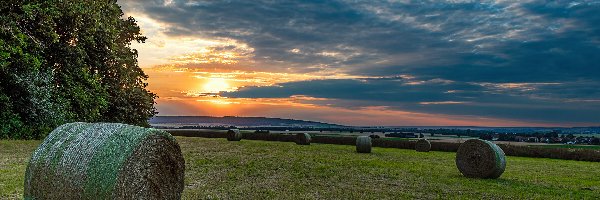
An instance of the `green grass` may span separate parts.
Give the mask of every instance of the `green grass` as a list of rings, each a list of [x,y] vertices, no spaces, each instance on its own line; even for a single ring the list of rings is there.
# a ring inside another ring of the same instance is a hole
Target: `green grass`
[[[177,137],[182,149],[186,162],[186,173],[183,199],[411,199],[415,198],[434,199],[454,199],[458,198],[491,199],[600,199],[600,172],[598,163],[549,159],[513,157],[508,157],[506,171],[499,179],[489,180],[463,178],[455,167],[454,161],[455,153],[437,152],[420,153],[412,150],[385,148],[374,148],[372,154],[357,154],[354,146],[321,144],[314,144],[303,146],[287,142],[272,142],[243,140],[239,142],[229,142],[224,139],[192,138]],[[0,141],[2,182],[0,198],[21,197],[25,163],[33,150],[39,142],[33,141]]]
[[[40,141],[4,140],[0,140],[0,199],[22,199],[25,169],[28,161],[34,151],[40,143]]]
[[[600,145],[576,145],[558,144],[555,145],[553,144],[549,145],[529,145],[527,146],[532,147],[551,148],[562,148],[579,149],[587,149],[600,150]]]

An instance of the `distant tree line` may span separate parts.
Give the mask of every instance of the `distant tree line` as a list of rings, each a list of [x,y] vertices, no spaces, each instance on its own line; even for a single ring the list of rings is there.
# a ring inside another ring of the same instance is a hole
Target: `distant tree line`
[[[510,141],[522,142],[543,143],[556,143],[575,144],[579,144],[600,145],[600,138],[596,138],[595,136],[580,136],[578,137],[571,133],[567,134],[560,134],[560,132],[554,131],[550,132],[519,133],[507,134],[508,133],[483,134],[478,137],[481,139],[487,140]]]
[[[138,125],[147,125],[147,119],[156,114],[153,101],[157,96],[146,89],[147,76],[139,67],[137,61],[137,51],[130,48],[131,42],[143,42],[147,39],[142,35],[134,17],[124,18],[124,14],[115,0],[94,1],[84,0],[10,0],[0,2],[0,138],[42,138],[51,130],[62,123],[75,121],[98,122],[119,122]]]
[[[275,126],[255,126],[251,127],[239,127],[242,130],[260,130],[283,131],[317,131],[338,132],[361,133],[389,133],[393,135],[406,132],[411,132],[424,134],[443,135],[456,135],[463,136],[478,137],[482,134],[489,134],[493,133],[492,131],[482,130],[460,129],[446,129],[442,128],[438,129],[429,129],[407,128],[369,128],[347,127],[303,127],[299,126],[295,127]],[[232,128],[239,128],[234,126],[227,126],[223,125],[209,126],[185,125],[178,128],[183,129],[207,129],[226,130]],[[158,127],[161,128],[168,128],[166,127]]]

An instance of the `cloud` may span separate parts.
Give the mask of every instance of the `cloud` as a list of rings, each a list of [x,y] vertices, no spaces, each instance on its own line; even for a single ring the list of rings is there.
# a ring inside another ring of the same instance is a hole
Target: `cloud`
[[[196,38],[207,38],[214,41],[236,41],[234,46],[211,47],[216,52],[235,52],[244,57],[228,61],[245,63],[235,67],[222,64],[211,64],[212,68],[227,68],[239,70],[305,74],[341,74],[363,78],[329,78],[317,77],[313,80],[291,82],[265,87],[246,87],[234,92],[222,94],[231,97],[258,98],[285,98],[296,95],[339,100],[327,103],[336,106],[385,106],[391,109],[433,113],[467,115],[538,121],[598,123],[600,107],[600,23],[600,0],[570,1],[541,1],[535,0],[513,1],[345,1],[269,1],[265,0],[197,1],[193,0],[153,1],[133,1],[122,1],[123,10],[140,13],[162,25],[161,33],[169,37]],[[189,58],[204,60],[212,58],[196,54],[187,54]],[[187,67],[205,67],[207,64],[187,63]]]
[[[469,81],[484,79],[491,82],[527,82],[527,80],[568,79],[582,76],[588,78],[600,75],[600,68],[591,67],[598,63],[600,29],[595,25],[600,23],[600,17],[596,14],[600,9],[600,5],[596,1],[578,2],[554,2],[530,1],[508,2],[485,1],[481,2],[465,1],[381,2],[325,1],[295,2],[275,1],[170,1],[168,5],[163,1],[128,1],[123,3],[126,10],[133,7],[144,12],[155,20],[168,25],[164,33],[173,36],[219,38],[232,39],[246,44],[255,49],[254,59],[265,68],[278,68],[301,72],[308,72],[330,68],[366,75],[388,75],[392,73],[410,73],[416,75]]]
[[[314,104],[337,107],[361,109],[366,107],[383,106],[390,110],[461,116],[475,116],[504,119],[523,120],[528,122],[575,123],[597,123],[600,119],[596,112],[600,109],[600,101],[593,101],[600,99],[600,93],[594,92],[584,96],[574,95],[572,93],[582,93],[592,89],[588,87],[583,87],[578,91],[572,91],[559,95],[552,92],[575,87],[586,83],[553,84],[555,83],[541,84],[536,83],[520,84],[471,83],[467,84],[437,80],[427,80],[421,81],[398,78],[370,78],[366,79],[317,80],[284,83],[275,86],[261,87],[248,87],[242,88],[238,91],[222,93],[222,96],[237,98],[287,98],[298,95],[320,98],[327,100],[310,101]]]

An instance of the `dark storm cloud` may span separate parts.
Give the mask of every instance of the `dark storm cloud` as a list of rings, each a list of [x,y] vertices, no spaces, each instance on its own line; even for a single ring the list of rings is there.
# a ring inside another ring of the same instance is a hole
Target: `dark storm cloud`
[[[575,93],[589,92],[594,89],[587,87],[572,89],[581,86],[581,83],[541,85],[522,85],[518,88],[509,88],[492,84],[468,84],[435,80],[421,81],[383,78],[379,79],[372,78],[368,79],[318,80],[285,83],[270,87],[246,87],[234,92],[222,93],[222,96],[244,98],[286,98],[299,95],[336,100],[318,100],[310,103],[349,108],[358,108],[372,106],[385,106],[391,109],[437,114],[464,115],[519,120],[557,123],[561,122],[594,123],[600,122],[600,116],[597,112],[600,108],[600,101],[596,102],[582,99],[580,95],[575,96],[575,101],[570,98]],[[583,96],[593,99],[600,99],[600,94],[596,91]],[[567,93],[558,95],[552,91],[558,91]]]
[[[413,80],[362,79],[322,80],[287,83],[272,87],[248,88],[224,95],[235,97],[262,97],[283,98],[295,95],[303,95],[333,99],[362,101],[364,106],[375,105],[388,106],[393,109],[414,110],[432,113],[469,115],[558,122],[579,122],[600,123],[600,117],[594,113],[600,112],[600,32],[600,1],[509,1],[505,2],[485,1],[409,1],[403,2],[381,1],[181,1],[174,0],[170,4],[163,1],[123,1],[124,10],[136,8],[154,19],[169,25],[165,31],[168,35],[234,39],[253,48],[257,70],[263,69],[300,72],[311,72],[335,69],[351,75],[382,77],[409,75],[426,82],[418,85],[407,84]],[[419,104],[436,101],[469,102],[458,104]],[[509,85],[514,83],[522,83],[513,87]]]
[[[175,1],[170,5],[165,6],[163,1],[148,3],[124,2],[127,7],[135,7],[141,9],[155,19],[171,25],[165,32],[171,35],[176,36],[199,36],[235,39],[248,44],[255,49],[255,59],[271,65],[273,61],[283,61],[285,66],[278,64],[281,68],[291,67],[296,71],[306,71],[306,66],[315,65],[324,65],[328,67],[341,68],[349,64],[364,65],[376,60],[384,60],[396,54],[411,54],[417,51],[431,51],[435,48],[445,48],[453,45],[434,41],[440,39],[441,34],[431,34],[426,30],[403,23],[399,23],[382,19],[377,15],[363,9],[343,2],[329,1],[302,1],[294,2],[272,1],[212,1],[208,2],[180,1]],[[323,52],[337,53],[337,57]],[[298,49],[298,52],[292,52],[291,49]]]
[[[310,71],[315,69],[306,66],[321,66],[325,68],[341,68],[349,73],[380,76],[395,73],[407,73],[417,76],[435,77],[463,81],[516,82],[545,81],[552,79],[594,78],[600,75],[600,55],[600,27],[595,25],[600,23],[600,4],[595,1],[561,1],[548,3],[544,1],[526,1],[505,3],[460,1],[417,1],[412,3],[333,1],[175,1],[168,4],[163,1],[124,1],[125,8],[135,7],[142,10],[152,18],[170,24],[165,33],[176,36],[202,36],[234,39],[248,44],[255,49],[255,58],[265,65],[276,65],[282,68],[291,68],[295,71]]]
[[[427,62],[409,65],[396,65],[392,63],[388,66],[374,68],[364,68],[357,70],[361,73],[372,75],[378,75],[394,73],[406,73],[422,76],[442,78],[460,81],[515,82],[564,81],[575,79],[597,79],[600,75],[600,41],[599,22],[600,4],[591,2],[577,4],[572,1],[562,1],[546,4],[541,1],[528,2],[530,3],[486,6],[484,2],[478,6],[467,4],[461,6],[447,6],[439,16],[449,20],[439,25],[444,38],[455,41],[455,52],[442,54],[442,57],[451,62],[443,63],[435,63]],[[427,19],[423,13],[421,23],[429,23],[436,24],[438,20]]]
[[[373,78],[367,79],[340,79],[318,80],[295,82],[284,83],[277,86],[267,87],[247,87],[235,92],[222,95],[232,97],[255,98],[265,97],[268,98],[286,98],[295,95],[302,95],[315,97],[354,100],[405,102],[417,103],[424,101],[463,101],[476,96],[483,89],[481,86],[451,83],[447,84],[431,83],[421,83],[418,85],[407,85],[411,83],[401,79],[382,78],[382,79]],[[451,95],[444,93],[450,90],[454,90],[469,91],[456,95]]]

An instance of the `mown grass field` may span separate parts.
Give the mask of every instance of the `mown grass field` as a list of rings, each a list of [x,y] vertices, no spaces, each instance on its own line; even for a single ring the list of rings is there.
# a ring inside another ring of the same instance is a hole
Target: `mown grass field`
[[[437,152],[419,153],[412,150],[385,148],[374,148],[371,154],[356,154],[353,146],[321,144],[302,146],[292,143],[243,140],[239,142],[229,142],[224,139],[193,138],[177,137],[182,149],[186,162],[186,175],[183,199],[415,199],[447,199],[452,198],[497,199],[600,199],[600,163],[534,158],[508,157],[506,172],[497,180],[470,179],[462,177],[456,168],[454,162],[455,153]],[[40,141],[0,141],[0,199],[11,198],[21,198],[22,194],[23,177],[27,160]]]

